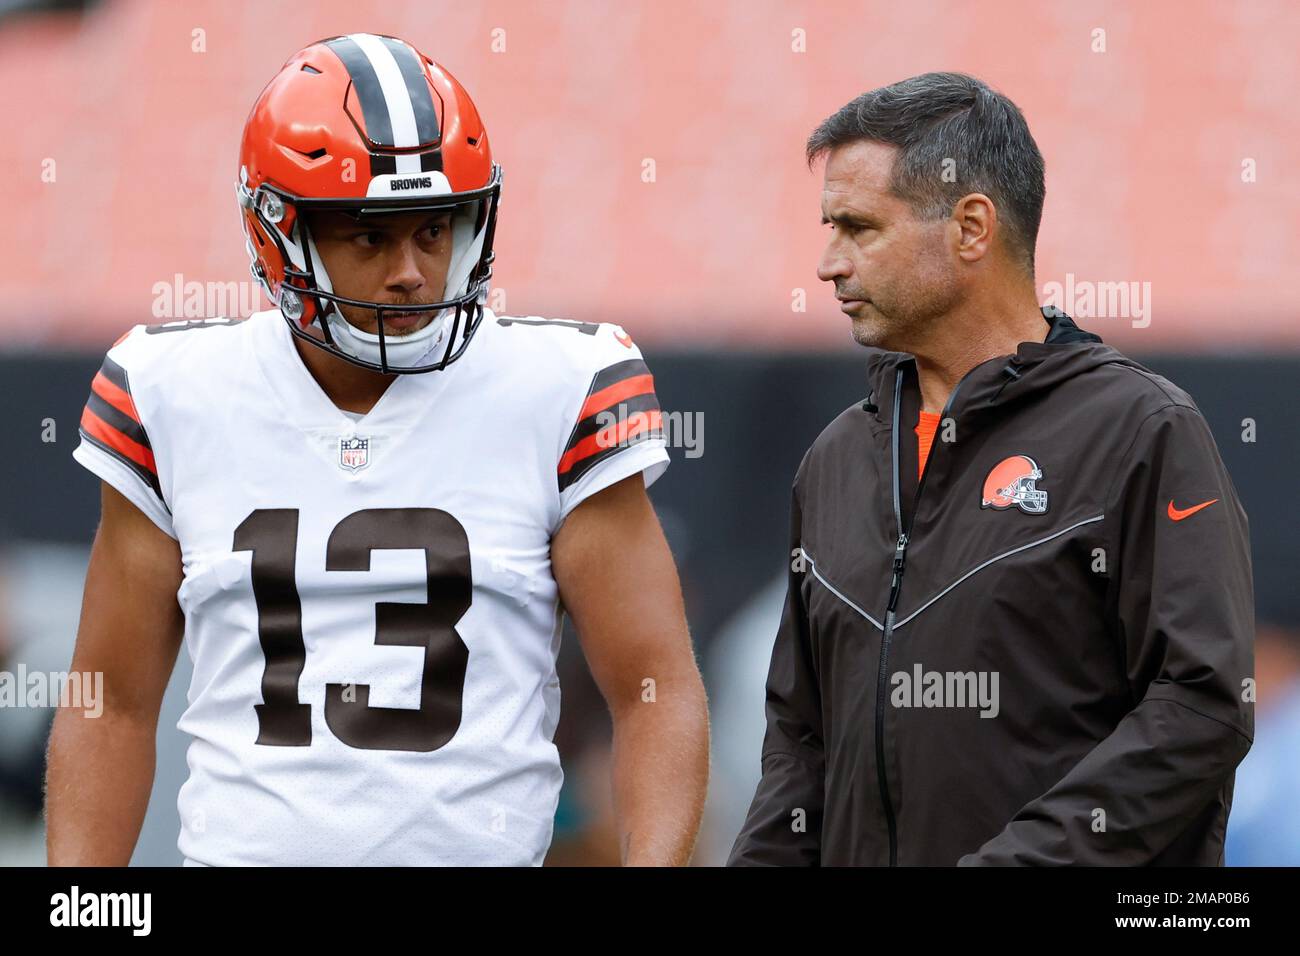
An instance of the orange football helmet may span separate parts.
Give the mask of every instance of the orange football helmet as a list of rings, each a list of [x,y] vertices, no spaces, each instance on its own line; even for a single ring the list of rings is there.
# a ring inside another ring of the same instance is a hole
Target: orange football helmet
[[[403,40],[369,33],[319,40],[292,56],[257,98],[244,128],[237,193],[252,273],[281,312],[294,334],[355,364],[383,372],[423,372],[441,369],[461,356],[482,319],[494,258],[492,249],[501,180],[501,168],[493,162],[485,128],[469,95],[447,71]],[[314,209],[342,211],[361,220],[368,215],[422,210],[451,212],[452,251],[445,288],[436,304],[395,305],[347,298],[337,295],[301,213]],[[406,335],[385,335],[384,317],[433,311],[436,317],[425,327]],[[346,321],[336,304],[374,310],[378,333],[363,332]],[[320,338],[306,331],[317,324]]]
[[[981,507],[999,510],[1015,507],[1032,514],[1040,514],[1047,511],[1048,492],[1035,488],[1035,482],[1043,477],[1042,472],[1033,459],[1022,455],[1015,455],[1002,460],[990,471],[984,483]]]

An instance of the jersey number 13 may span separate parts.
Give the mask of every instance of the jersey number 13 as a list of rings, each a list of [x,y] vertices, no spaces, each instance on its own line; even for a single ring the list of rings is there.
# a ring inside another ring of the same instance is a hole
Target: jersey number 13
[[[429,752],[444,746],[454,735],[460,725],[468,649],[454,628],[471,604],[471,570],[468,539],[464,527],[451,515],[435,508],[365,509],[345,517],[331,530],[326,547],[326,571],[369,571],[372,550],[413,549],[424,552],[427,584],[426,603],[378,602],[375,608],[375,644],[425,648],[419,709],[370,707],[368,684],[327,684],[324,713],[330,732],[347,745],[361,749]],[[309,746],[311,742],[311,705],[299,702],[298,685],[306,660],[300,600],[295,581],[299,509],[255,509],[235,530],[233,550],[252,552],[252,586],[259,619],[257,631],[266,662],[261,684],[263,703],[255,706],[259,724],[257,744],[273,746]]]

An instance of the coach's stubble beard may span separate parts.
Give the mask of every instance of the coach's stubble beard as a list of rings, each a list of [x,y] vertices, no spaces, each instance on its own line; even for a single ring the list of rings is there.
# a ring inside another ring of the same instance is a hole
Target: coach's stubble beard
[[[870,301],[863,304],[852,320],[852,336],[858,344],[892,351],[915,352],[929,340],[942,319],[956,308],[963,296],[958,269],[944,255],[925,255],[896,281],[874,279],[870,293]]]

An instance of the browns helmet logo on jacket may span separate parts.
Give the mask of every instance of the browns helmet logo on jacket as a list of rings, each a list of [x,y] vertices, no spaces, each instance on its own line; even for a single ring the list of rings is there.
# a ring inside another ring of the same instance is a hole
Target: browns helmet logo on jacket
[[[1047,492],[1036,488],[1035,483],[1043,478],[1043,473],[1034,460],[1024,455],[1016,455],[1007,458],[994,466],[985,480],[983,489],[981,507],[1002,510],[1017,507],[1029,514],[1042,514],[1047,511],[1048,497]]]

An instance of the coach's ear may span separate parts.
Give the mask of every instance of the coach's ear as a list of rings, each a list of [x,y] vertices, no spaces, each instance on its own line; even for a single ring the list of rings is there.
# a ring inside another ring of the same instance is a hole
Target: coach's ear
[[[974,263],[983,259],[991,250],[998,224],[997,210],[990,198],[981,193],[973,193],[961,198],[954,206],[950,220],[957,228],[958,242],[957,253],[965,262]]]

